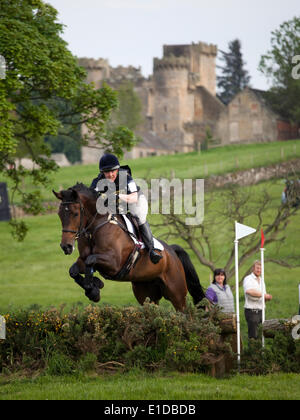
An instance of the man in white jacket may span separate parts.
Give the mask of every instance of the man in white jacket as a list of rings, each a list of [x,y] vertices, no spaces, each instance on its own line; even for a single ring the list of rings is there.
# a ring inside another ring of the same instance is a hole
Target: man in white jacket
[[[262,312],[263,306],[266,301],[272,301],[272,295],[266,293],[265,283],[263,286],[263,292],[262,294],[261,281],[261,265],[260,261],[255,261],[252,270],[252,272],[249,276],[245,277],[243,284],[245,296],[245,316],[248,326],[248,339],[258,339],[258,328],[262,321]]]

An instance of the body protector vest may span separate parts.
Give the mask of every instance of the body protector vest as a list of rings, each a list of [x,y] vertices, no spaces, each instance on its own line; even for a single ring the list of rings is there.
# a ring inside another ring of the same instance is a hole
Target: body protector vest
[[[222,312],[229,313],[233,313],[235,312],[234,305],[234,298],[231,290],[229,286],[227,284],[224,288],[216,284],[211,284],[209,287],[213,289],[217,296],[219,306],[222,307]]]

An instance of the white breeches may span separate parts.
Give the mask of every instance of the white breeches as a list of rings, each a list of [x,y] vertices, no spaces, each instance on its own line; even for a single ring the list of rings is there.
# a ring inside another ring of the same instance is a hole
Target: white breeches
[[[147,222],[146,221],[148,212],[148,202],[146,198],[142,193],[139,197],[138,202],[136,203],[129,204],[128,207],[129,210],[132,215],[138,218],[138,222],[140,226]]]

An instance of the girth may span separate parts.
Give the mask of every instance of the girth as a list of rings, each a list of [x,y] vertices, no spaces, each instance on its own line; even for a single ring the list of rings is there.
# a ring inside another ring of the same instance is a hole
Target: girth
[[[113,276],[109,276],[105,274],[101,273],[101,274],[105,279],[116,280],[121,280],[125,278],[129,274],[131,270],[136,264],[140,256],[140,251],[141,247],[135,243],[134,249],[133,249],[125,263],[121,269],[117,274]],[[127,228],[121,224],[115,216],[109,213],[108,219],[98,225],[94,228],[92,236],[94,236],[97,231],[105,225],[109,223],[117,225],[121,228],[124,232],[129,234],[129,236],[136,236],[129,232]]]

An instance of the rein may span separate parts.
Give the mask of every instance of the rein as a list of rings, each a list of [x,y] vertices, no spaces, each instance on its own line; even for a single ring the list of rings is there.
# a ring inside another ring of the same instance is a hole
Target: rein
[[[96,232],[104,226],[109,223],[117,225],[126,233],[133,237],[137,239],[135,235],[128,231],[128,229],[124,226],[120,222],[115,216],[110,213],[109,214],[106,220],[100,223],[94,228],[92,233],[87,232],[95,221],[98,214],[98,212],[96,212],[92,219],[92,220],[86,228],[83,228],[83,223],[84,207],[81,201],[70,201],[66,202],[62,202],[61,205],[76,204],[80,204],[80,225],[78,231],[66,229],[62,229],[62,232],[73,233],[76,235],[74,240],[78,240],[83,234],[87,238],[92,239]],[[134,267],[140,256],[140,246],[135,244],[133,249],[125,263],[119,272],[114,276],[110,276],[108,277],[104,274],[101,275],[104,277],[113,280],[122,280],[131,270]]]
[[[94,222],[99,213],[97,211],[95,214],[92,219],[92,220],[86,228],[83,228],[83,216],[85,212],[84,210],[85,210],[83,205],[81,201],[67,201],[61,203],[62,207],[63,205],[76,204],[80,204],[80,223],[79,228],[77,231],[68,229],[62,229],[62,232],[69,233],[73,233],[77,236],[75,236],[75,240],[77,240],[82,236],[84,235],[91,238],[95,235],[95,233],[105,225],[109,223],[116,224],[125,232],[130,234],[130,232],[111,214],[109,214],[108,219],[103,222],[99,223],[94,229],[92,233],[87,232],[91,226]]]
[[[78,240],[82,235],[86,235],[89,228],[94,222],[96,218],[98,213],[96,211],[96,213],[93,217],[92,221],[89,224],[87,228],[83,228],[83,216],[85,212],[84,209],[84,207],[81,201],[67,201],[61,203],[61,206],[65,205],[74,204],[80,204],[80,223],[79,228],[77,231],[68,229],[62,229],[62,232],[69,233],[73,233],[77,236],[75,236],[75,240]]]

